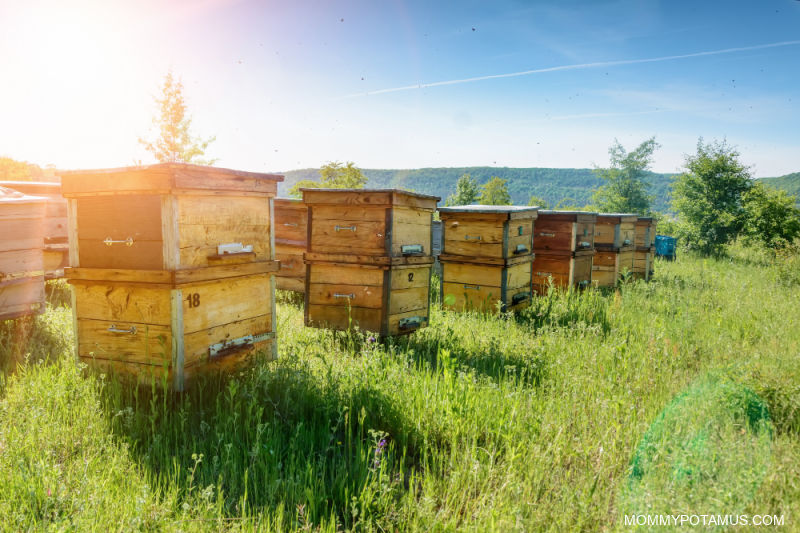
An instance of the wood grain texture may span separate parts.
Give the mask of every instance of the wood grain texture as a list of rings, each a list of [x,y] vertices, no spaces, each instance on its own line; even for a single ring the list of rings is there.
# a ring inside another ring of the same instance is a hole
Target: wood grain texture
[[[263,314],[271,307],[271,295],[269,274],[256,275],[190,284],[182,286],[184,296],[183,303],[183,316],[184,332],[188,333],[211,328]]]
[[[172,357],[172,335],[170,326],[103,320],[82,319],[78,318],[78,337],[79,355],[83,358],[95,357],[99,359],[122,361],[150,365],[171,365]],[[108,331],[113,325],[113,329],[126,330],[136,327],[136,333]]]
[[[152,288],[145,286],[135,287],[112,284],[95,284],[73,283],[73,289],[76,299],[75,315],[80,319],[91,319],[101,321],[113,321],[170,326],[171,306],[169,289]]]
[[[0,282],[0,320],[7,320],[17,318],[22,316],[38,314],[44,311],[45,305],[44,280],[43,275]]]

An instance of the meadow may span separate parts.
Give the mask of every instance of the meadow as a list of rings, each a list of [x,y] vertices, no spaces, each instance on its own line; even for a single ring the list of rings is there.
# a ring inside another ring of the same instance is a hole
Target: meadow
[[[283,293],[278,306],[279,359],[232,376],[207,379],[180,395],[162,392],[161,386],[131,387],[113,377],[88,373],[71,357],[71,317],[61,285],[52,285],[48,311],[35,319],[0,325],[0,356],[7,370],[23,361],[0,381],[0,528],[5,530],[220,531],[624,531],[626,514],[782,515],[786,531],[800,528],[800,254],[776,258],[750,249],[734,248],[727,257],[713,259],[682,255],[674,262],[657,261],[655,280],[623,283],[616,291],[552,292],[515,317],[445,312],[432,305],[431,326],[408,337],[382,341],[360,332],[339,333],[302,327],[302,303]]]

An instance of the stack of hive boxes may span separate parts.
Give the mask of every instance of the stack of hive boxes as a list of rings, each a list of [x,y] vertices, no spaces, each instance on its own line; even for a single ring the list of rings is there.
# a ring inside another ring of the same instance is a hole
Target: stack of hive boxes
[[[632,272],[632,276],[636,279],[643,279],[648,281],[653,274],[655,245],[656,223],[653,217],[638,217],[635,227],[635,248]]]
[[[0,321],[43,312],[44,308],[43,235],[46,202],[45,198],[30,196],[17,191],[0,187]]]
[[[305,255],[306,268],[305,323],[309,326],[346,330],[353,326],[385,336],[409,333],[428,325],[430,277],[433,260],[431,253],[431,222],[438,198],[399,190],[339,189],[303,189],[303,200],[308,208],[308,250]]]
[[[502,311],[510,311],[528,307],[531,299],[531,268],[533,260],[533,234],[538,207],[468,205],[439,208],[443,231],[443,248],[439,260],[442,266],[441,300],[445,307],[458,310],[471,309],[485,311],[492,311],[498,308]]]
[[[635,248],[635,226],[638,216],[634,214],[604,213],[597,215],[597,222],[595,228],[595,244],[596,252],[593,263],[592,272],[592,281],[598,286],[614,287],[623,273],[632,271],[633,267]]]
[[[78,356],[89,364],[132,375],[144,381],[167,379],[175,390],[182,390],[186,381],[205,370],[232,368],[249,361],[254,354],[265,352],[271,357],[276,357],[274,291],[274,274],[279,264],[274,260],[273,199],[282,176],[251,173],[185,164],[161,164],[152,166],[64,173],[61,188],[67,200],[71,267],[65,274],[73,288],[73,306]]]
[[[276,198],[274,202],[275,214],[275,241],[276,257],[280,264],[280,269],[276,276],[277,288],[283,290],[305,292],[305,267],[303,256],[306,250],[307,240],[308,209],[301,199]]]
[[[53,279],[63,277],[64,269],[68,264],[67,215],[67,201],[62,197],[60,182],[39,182],[9,181],[7,182],[0,182],[0,186],[9,188],[25,194],[45,198],[47,202],[44,220],[44,241],[43,256],[45,279]]]
[[[573,211],[561,211],[541,210],[538,216],[534,238],[535,259],[533,265],[533,274],[532,278],[533,288],[538,294],[546,293],[551,283],[555,286],[565,288],[572,287],[581,288],[591,284],[593,259],[595,252],[594,241],[596,213]]]

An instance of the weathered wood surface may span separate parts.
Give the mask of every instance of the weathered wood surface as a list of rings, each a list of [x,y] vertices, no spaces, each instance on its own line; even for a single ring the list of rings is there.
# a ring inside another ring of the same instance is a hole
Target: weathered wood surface
[[[0,187],[0,319],[4,320],[41,312],[44,307],[43,225],[46,206],[46,198],[34,197],[9,189]]]
[[[308,209],[301,199],[277,198],[274,201],[275,227],[275,236],[276,246],[283,244],[305,248],[307,243]]]
[[[594,250],[596,213],[552,211],[540,211],[535,223],[534,240],[534,251],[539,252],[568,252]]]
[[[423,324],[427,324],[431,265],[381,266],[373,265],[309,262],[306,292],[306,325],[344,330],[356,325],[363,330],[373,331],[383,335],[394,335],[406,333],[419,328],[400,329],[400,319],[407,316],[423,317]]]
[[[555,287],[567,288],[571,286],[577,288],[588,286],[592,279],[592,268],[594,252],[569,253],[555,253],[541,252],[536,254],[532,268],[532,282],[535,291],[540,294],[545,294],[551,282]]]
[[[597,221],[595,227],[595,248],[599,248],[618,250],[631,248],[635,246],[635,227],[638,216],[634,214],[621,214],[617,213],[609,214],[601,213],[597,215]]]
[[[308,205],[335,205],[340,206],[344,205],[359,206],[403,206],[424,209],[432,211],[436,209],[436,203],[441,199],[437,197],[395,189],[315,189],[301,189],[304,203]]]
[[[596,286],[605,287],[615,286],[624,274],[633,272],[635,251],[633,248],[619,250],[598,250],[594,257],[592,272],[592,281]]]
[[[62,193],[67,198],[82,195],[94,195],[104,193],[147,192],[153,194],[178,190],[205,190],[211,192],[224,192],[228,191],[275,196],[278,182],[283,181],[283,175],[248,172],[212,167],[179,163],[165,163],[154,165],[108,169],[67,171],[62,173]]]
[[[499,306],[501,310],[508,311],[523,308],[530,304],[532,256],[527,256],[524,261],[518,261],[509,265],[494,265],[458,262],[450,262],[444,254],[440,259],[442,266],[442,302],[444,307],[459,310],[495,311]],[[519,294],[524,295],[518,302],[514,302],[514,297]]]
[[[534,221],[536,217],[536,210],[525,208],[512,212],[488,210],[459,210],[459,208],[449,208],[441,214],[443,232],[443,254],[469,257],[501,259],[531,254],[533,250]]]
[[[73,290],[79,356],[86,360],[117,361],[133,371],[131,364],[150,365],[167,365],[174,386],[179,389],[183,387],[186,369],[192,366],[218,365],[218,361],[210,356],[210,346],[250,335],[274,334],[272,273],[262,273],[176,284],[170,282],[178,272],[173,271],[147,272],[139,276],[135,271],[115,271],[106,275],[107,281],[76,279],[75,274],[92,276],[90,269],[68,269]],[[253,353],[253,346],[230,347],[230,353]],[[232,271],[253,269],[252,265],[236,265],[227,268]],[[261,339],[254,348],[272,344]],[[218,358],[229,357],[227,351]],[[161,283],[145,282],[147,278]]]

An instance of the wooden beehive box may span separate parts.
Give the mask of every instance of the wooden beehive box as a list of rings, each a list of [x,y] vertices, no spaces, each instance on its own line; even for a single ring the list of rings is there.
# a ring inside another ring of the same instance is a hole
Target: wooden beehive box
[[[274,294],[274,273],[279,267],[274,258],[273,200],[280,175],[251,173],[185,164],[162,164],[144,167],[63,173],[62,190],[68,202],[71,267],[64,273],[73,286],[73,301],[78,356],[96,366],[105,367],[146,380],[154,375],[168,380],[174,389],[182,390],[186,380],[205,370],[234,367],[249,360],[254,353],[266,350],[270,357],[276,356]]]
[[[42,254],[46,199],[27,195],[17,191],[0,187],[0,321],[43,312],[45,299],[44,288],[43,256]]]
[[[167,163],[148,166],[101,170],[64,172],[62,178],[62,194],[68,199],[70,256],[71,267],[147,270],[176,270],[273,260],[272,202],[276,192],[276,184],[283,176],[245,172],[186,164]]]
[[[398,257],[385,264],[341,263],[315,261],[307,263],[305,322],[307,326],[345,330],[357,325],[361,330],[372,331],[384,336],[406,334],[428,325],[430,280],[433,257],[417,257],[412,262]]]
[[[634,246],[635,234],[635,225],[639,217],[635,214],[605,213],[599,213],[596,220],[594,245],[596,249],[612,249],[616,251],[630,249]]]
[[[655,244],[656,224],[654,217],[639,217],[635,226],[635,248],[632,272],[632,276],[637,279],[642,279],[649,280],[653,273]]]
[[[44,238],[43,257],[43,267],[46,279],[51,279],[63,277],[63,270],[68,264],[69,253],[67,227],[67,202],[62,196],[60,183],[54,182],[7,181],[0,182],[0,186],[9,188],[25,194],[45,198],[47,203],[45,212],[43,234]]]
[[[342,189],[303,189],[303,201],[308,207],[308,250],[304,256],[306,264],[305,325],[344,330],[356,325],[361,329],[376,332],[383,336],[409,333],[427,325],[429,306],[430,276],[433,259],[431,252],[431,221],[438,197],[397,190]]]
[[[596,253],[594,257],[592,271],[592,281],[598,286],[614,286],[625,272],[632,272],[634,265],[635,239],[635,226],[639,216],[633,214],[611,213],[602,213],[597,216],[595,235],[595,243]]]
[[[514,311],[529,306],[532,297],[531,280],[532,254],[506,259],[500,259],[493,263],[486,262],[484,258],[475,258],[442,254],[439,258],[442,266],[442,279],[440,288],[442,305],[446,308],[460,311],[464,310],[493,311]]]
[[[467,205],[439,208],[443,231],[443,244],[442,255],[448,257],[457,256],[498,259],[507,259],[533,253],[533,237],[534,223],[538,214],[538,207]]]
[[[303,256],[306,250],[307,242],[308,210],[302,199],[276,198],[274,202],[275,214],[275,241],[276,259],[280,261],[280,269],[276,276],[277,289],[300,292],[304,292],[306,272]]]
[[[563,288],[571,287],[582,288],[591,283],[593,257],[595,252],[594,241],[596,213],[577,211],[563,211],[541,210],[537,219],[534,234],[535,259],[532,268],[532,282],[534,291],[540,294],[546,293],[550,285]]]
[[[166,380],[175,390],[182,390],[186,382],[199,373],[236,367],[249,361],[256,352],[265,352],[270,359],[276,356],[274,291],[271,274],[277,269],[277,261],[262,262],[174,271],[68,268],[65,273],[73,289],[77,353],[82,360],[96,367],[111,369],[120,374],[133,376],[142,382]]]

